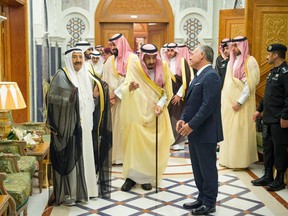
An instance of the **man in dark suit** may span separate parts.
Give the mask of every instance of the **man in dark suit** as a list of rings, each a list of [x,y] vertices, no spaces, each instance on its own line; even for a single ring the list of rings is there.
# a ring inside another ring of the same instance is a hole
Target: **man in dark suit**
[[[216,164],[216,150],[217,142],[223,141],[223,137],[220,107],[221,93],[221,81],[217,72],[212,68],[213,58],[213,51],[211,47],[203,45],[196,48],[192,53],[190,60],[190,65],[198,71],[195,77],[192,81],[187,92],[186,103],[181,119],[176,123],[176,130],[183,136],[188,136],[190,156],[196,185],[199,192],[199,194],[196,201],[183,204],[184,209],[192,209],[192,215],[204,215],[215,212],[215,208],[218,191],[218,176]]]

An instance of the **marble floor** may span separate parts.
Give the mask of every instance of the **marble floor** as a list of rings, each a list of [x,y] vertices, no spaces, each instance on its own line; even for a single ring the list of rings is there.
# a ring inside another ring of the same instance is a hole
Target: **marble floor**
[[[113,166],[113,175],[111,199],[105,200],[100,198],[89,200],[89,203],[79,203],[75,206],[71,207],[62,206],[54,207],[47,207],[49,189],[44,189],[42,193],[35,187],[32,195],[30,198],[28,208],[28,216],[84,216],[88,215],[117,216],[125,216],[130,215],[135,216],[140,215],[147,216],[151,215],[164,216],[168,216],[191,215],[189,210],[182,209],[183,203],[194,200],[197,195],[197,191],[193,177],[187,146],[183,151],[172,151],[167,168],[164,175],[164,178],[160,185],[157,194],[154,187],[152,191],[143,191],[138,184],[129,192],[123,192],[119,189],[124,182],[121,173],[122,166]],[[222,216],[243,215],[284,216],[288,216],[288,188],[284,189],[278,192],[267,192],[264,187],[253,187],[250,182],[258,176],[262,176],[263,166],[260,162],[250,165],[249,169],[241,171],[235,171],[218,166],[219,180],[219,192],[217,200],[216,212],[210,215]]]

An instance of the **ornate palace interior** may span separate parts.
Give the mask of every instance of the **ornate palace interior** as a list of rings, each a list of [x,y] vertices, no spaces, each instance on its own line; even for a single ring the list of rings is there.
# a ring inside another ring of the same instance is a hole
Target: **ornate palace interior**
[[[239,35],[244,35],[248,38],[250,51],[259,64],[261,76],[256,92],[257,103],[261,100],[264,94],[266,78],[271,67],[266,60],[266,47],[271,43],[280,43],[288,45],[288,0],[182,0],[178,1],[174,0],[60,0],[0,0],[0,83],[12,82],[17,84],[26,105],[20,109],[11,107],[12,112],[4,113],[0,107],[0,135],[3,139],[2,131],[7,131],[7,121],[14,126],[29,127],[32,134],[41,133],[41,145],[33,149],[24,141],[0,140],[0,182],[6,181],[6,185],[0,184],[0,216],[8,210],[16,215],[43,216],[107,215],[192,215],[182,208],[183,203],[194,200],[197,195],[197,191],[194,180],[187,146],[181,151],[171,151],[169,162],[157,194],[154,187],[152,191],[145,192],[138,185],[129,192],[120,191],[123,180],[121,165],[112,167],[112,195],[110,201],[96,198],[72,207],[61,206],[53,207],[47,205],[52,188],[49,158],[49,131],[42,127],[46,119],[45,94],[51,78],[62,65],[64,52],[78,41],[84,39],[95,45],[102,44],[106,48],[108,39],[118,31],[125,35],[131,47],[136,51],[142,43],[149,42],[161,47],[168,42],[182,43],[194,48],[201,43],[213,47],[214,53],[218,53],[219,43],[223,38],[232,38]],[[263,187],[253,187],[250,182],[263,174],[263,163],[261,159],[261,150],[259,150],[260,160],[245,170],[235,171],[218,166],[219,180],[219,193],[217,201],[217,211],[212,215],[250,215],[281,216],[288,215],[288,188],[275,192],[269,192]],[[17,154],[7,157],[2,153]]]

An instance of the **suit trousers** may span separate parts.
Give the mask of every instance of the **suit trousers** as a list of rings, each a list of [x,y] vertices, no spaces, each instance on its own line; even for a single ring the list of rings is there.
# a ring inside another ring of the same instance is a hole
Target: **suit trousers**
[[[217,143],[200,143],[189,139],[189,145],[190,157],[192,165],[192,168],[196,185],[199,193],[197,200],[210,207],[215,206],[218,193],[218,173],[216,163],[217,158],[216,153],[216,149]]]

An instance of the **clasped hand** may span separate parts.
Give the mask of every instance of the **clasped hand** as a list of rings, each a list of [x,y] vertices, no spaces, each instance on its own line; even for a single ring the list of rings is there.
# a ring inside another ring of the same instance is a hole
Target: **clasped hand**
[[[186,123],[182,120],[179,120],[176,124],[176,130],[180,135],[184,136],[188,136],[193,130],[193,129],[189,127],[188,123]]]

